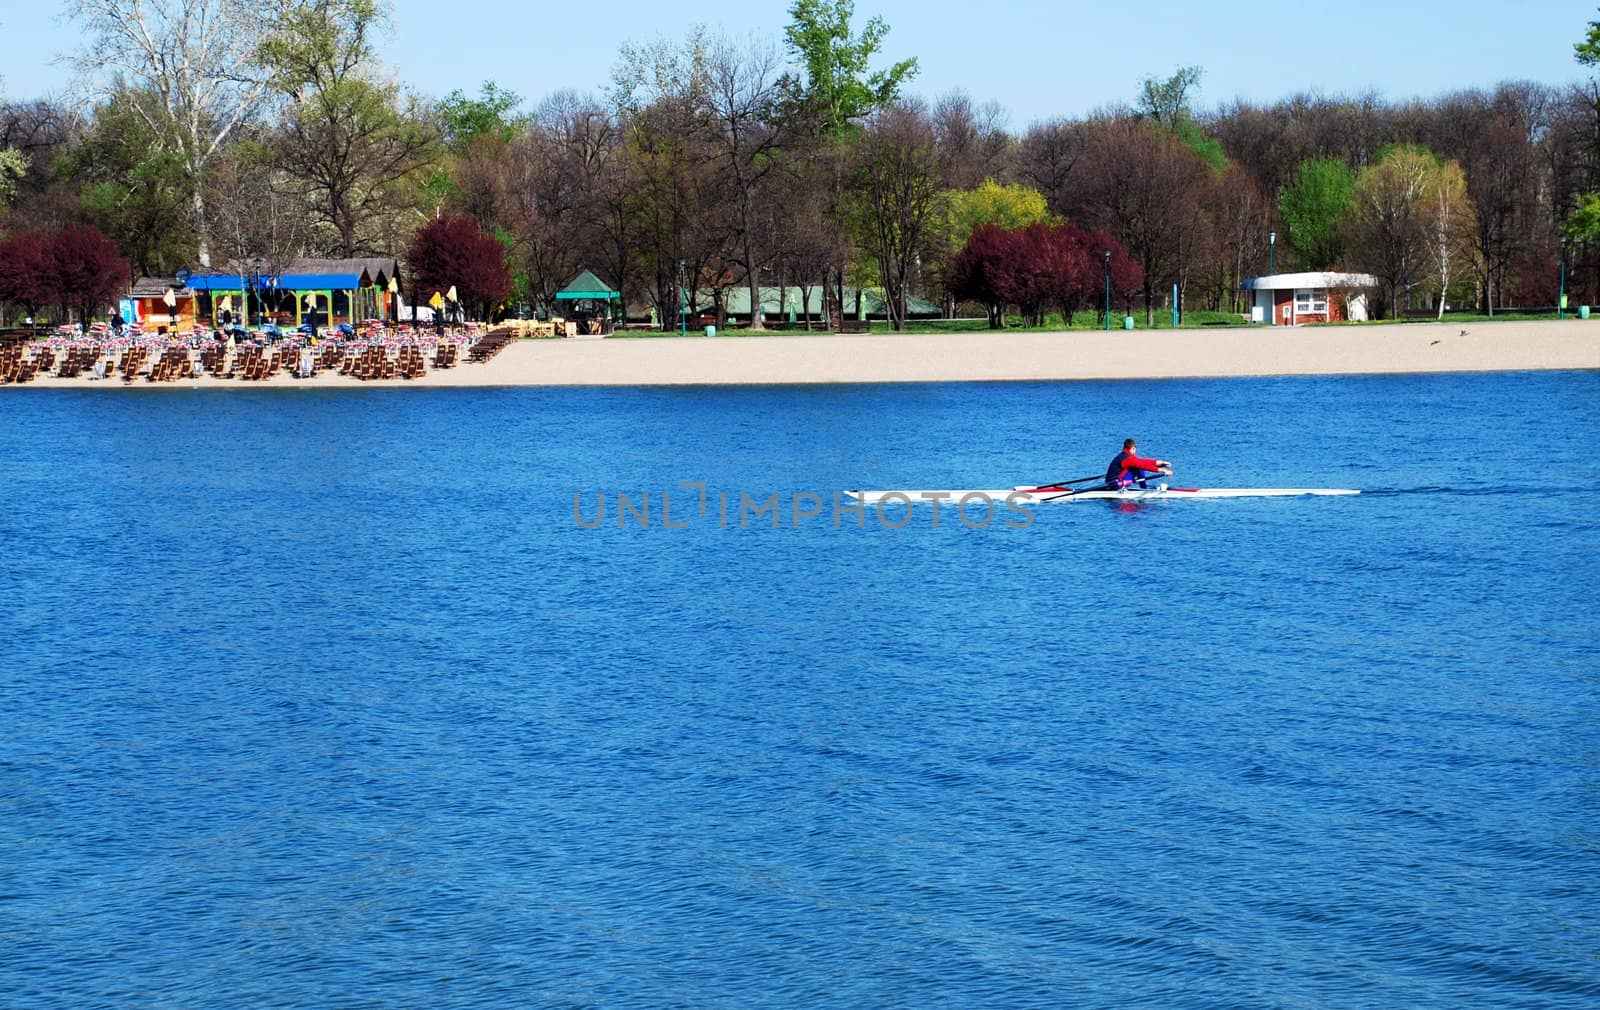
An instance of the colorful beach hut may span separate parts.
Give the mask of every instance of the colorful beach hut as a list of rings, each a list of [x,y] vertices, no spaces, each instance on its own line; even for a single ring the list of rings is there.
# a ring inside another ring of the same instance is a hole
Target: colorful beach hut
[[[271,322],[297,325],[310,319],[320,325],[393,318],[400,286],[397,260],[392,258],[326,259],[297,258],[277,268],[260,262],[231,262],[221,269],[201,270],[179,275],[195,298],[195,316],[216,325],[225,311],[241,322]]]
[[[133,285],[127,298],[121,300],[119,307],[128,323],[138,323],[152,331],[164,326],[174,331],[193,325],[196,319],[196,293],[178,278],[141,277]]]

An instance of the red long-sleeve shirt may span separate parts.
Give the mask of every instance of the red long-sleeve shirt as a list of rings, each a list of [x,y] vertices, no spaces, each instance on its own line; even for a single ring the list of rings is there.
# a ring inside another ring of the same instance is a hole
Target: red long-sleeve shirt
[[[1160,464],[1158,460],[1139,456],[1124,451],[1112,460],[1107,470],[1106,479],[1107,483],[1114,483],[1126,476],[1129,470],[1156,471],[1160,469]]]

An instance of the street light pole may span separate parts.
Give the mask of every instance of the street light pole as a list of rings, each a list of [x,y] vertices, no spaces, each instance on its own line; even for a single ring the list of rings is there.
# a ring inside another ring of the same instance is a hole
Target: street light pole
[[[264,286],[264,271],[266,264],[262,257],[257,256],[250,259],[250,294],[254,296],[256,312],[256,323],[251,323],[248,300],[245,309],[245,318],[244,323],[245,327],[265,325],[265,313],[262,294]]]
[[[688,305],[688,297],[686,287],[686,261],[680,258],[679,271],[679,284],[680,294],[679,303],[680,336],[685,336],[687,332],[687,320],[686,316]]]
[[[1110,314],[1111,283],[1110,270],[1112,253],[1108,248],[1104,253],[1105,277],[1105,319],[1104,328],[1109,332],[1111,319]]]
[[[1275,262],[1275,252],[1276,232],[1273,231],[1269,233],[1269,250],[1268,269],[1267,273],[1269,277],[1274,274]]]
[[[1563,319],[1567,300],[1565,285],[1567,249],[1567,238],[1562,238],[1560,248],[1559,292],[1558,301],[1558,320]]]

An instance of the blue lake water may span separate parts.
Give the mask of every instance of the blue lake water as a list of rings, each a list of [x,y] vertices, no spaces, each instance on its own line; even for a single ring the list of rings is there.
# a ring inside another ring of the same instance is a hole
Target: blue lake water
[[[1600,528],[1600,375],[1550,374],[1103,383],[656,390],[20,391],[0,395],[0,1006],[38,1007],[1590,1007],[1600,1004]],[[1129,434],[1198,486],[1359,486],[1362,497],[1040,507],[1027,528],[972,528],[921,508],[901,530],[834,516],[721,528],[718,494],[999,486],[1095,473]],[[652,527],[616,526],[616,492],[652,493]],[[574,492],[587,520],[607,492],[608,523],[590,531],[574,522]],[[674,489],[674,530],[660,527],[659,494]],[[710,490],[704,519],[681,481]]]

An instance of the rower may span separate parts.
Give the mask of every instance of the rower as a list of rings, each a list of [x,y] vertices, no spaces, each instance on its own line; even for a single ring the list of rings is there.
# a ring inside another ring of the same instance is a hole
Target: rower
[[[1169,476],[1172,472],[1172,465],[1170,461],[1142,457],[1137,454],[1137,447],[1134,439],[1125,439],[1122,452],[1112,459],[1105,476],[1106,489],[1120,490],[1135,486],[1146,488],[1147,470]]]

